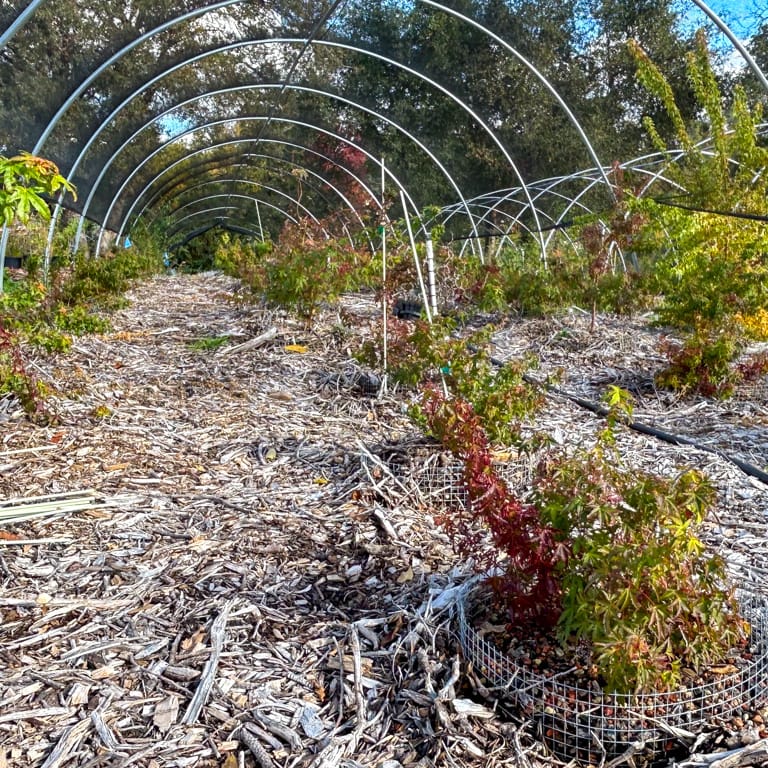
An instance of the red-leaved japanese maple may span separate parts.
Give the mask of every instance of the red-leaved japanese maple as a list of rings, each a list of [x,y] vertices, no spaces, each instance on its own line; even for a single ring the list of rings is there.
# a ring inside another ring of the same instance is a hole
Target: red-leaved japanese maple
[[[466,508],[455,508],[440,520],[451,536],[459,555],[473,559],[477,567],[490,573],[489,582],[517,625],[554,626],[561,610],[561,589],[558,568],[569,556],[568,545],[560,540],[553,528],[542,523],[537,509],[516,497],[494,468],[488,438],[470,403],[460,398],[448,399],[432,388],[424,394],[423,410],[430,432],[463,463],[463,482],[469,499]],[[490,534],[490,543],[484,534],[483,528]]]

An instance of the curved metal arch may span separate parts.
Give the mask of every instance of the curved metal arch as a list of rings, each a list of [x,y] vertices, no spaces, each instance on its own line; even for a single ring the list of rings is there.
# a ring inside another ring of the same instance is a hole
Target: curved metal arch
[[[196,217],[204,214],[222,210],[241,211],[243,210],[237,206],[220,206],[192,213],[176,224],[182,224],[182,221],[188,221]],[[291,214],[279,206],[270,203],[259,198],[254,198],[259,204],[277,211],[293,223],[298,224],[298,220]],[[176,229],[169,233],[171,236],[176,234],[184,228],[176,226]]]
[[[282,191],[262,183],[245,179],[233,179],[215,179],[200,183],[184,189],[176,196],[179,197],[189,190],[220,183],[225,182],[241,183],[265,189],[286,197],[290,200],[295,200]],[[206,199],[210,199],[212,196],[202,198],[198,198],[175,209],[167,215],[171,216],[177,211]],[[322,227],[316,216],[302,205],[301,208],[307,211],[308,216],[319,225]],[[364,224],[362,220],[358,215],[358,221],[363,228]],[[232,193],[221,193],[221,196],[226,197]],[[323,231],[328,236],[327,230],[323,227]],[[358,214],[353,209],[353,213]],[[371,248],[373,251],[373,246],[371,243]]]
[[[229,225],[222,222],[217,222],[194,230],[181,241],[170,245],[167,250],[172,251],[187,244],[196,237],[218,227],[227,231],[231,231],[239,234],[243,234],[255,237],[259,236],[260,233],[238,225]]]
[[[286,118],[270,116],[247,116],[243,117],[211,122],[196,127],[180,134],[156,149],[140,162],[131,174],[127,177],[114,197],[104,218],[108,219],[115,204],[127,185],[145,163],[169,145],[186,137],[198,131],[221,124],[251,121],[271,121],[301,126],[316,132],[324,133],[354,147],[363,153],[377,165],[380,165],[380,161],[373,157],[369,152],[345,137],[312,124]],[[386,174],[397,183],[398,188],[405,189],[387,167]],[[123,223],[127,220],[138,200],[134,201],[129,210],[123,217]],[[415,212],[419,212],[410,196],[408,200]],[[106,225],[102,224],[99,236],[100,243]]]
[[[234,205],[223,205],[206,208],[199,211],[191,212],[175,221],[175,225],[179,225],[191,218],[208,213],[214,213],[220,211],[234,211],[243,212],[242,206]],[[174,234],[179,230],[172,227],[169,231],[170,234]],[[254,198],[247,198],[250,200],[254,200]]]
[[[505,40],[475,20],[459,12],[433,0],[415,0],[428,6],[436,8],[463,21],[489,37],[503,47],[523,64],[544,86],[555,99],[561,107],[581,138],[596,167],[602,169],[603,165],[580,123],[559,93],[544,75],[529,61]],[[611,195],[616,199],[613,189],[606,175],[604,179]]]
[[[328,156],[308,147],[281,139],[260,137],[259,139],[245,140],[261,143],[273,143],[285,146],[315,155],[332,164],[337,168],[350,176],[366,193],[371,199],[374,205],[381,210],[383,207],[381,202],[363,180],[347,168]],[[240,159],[251,157],[258,157],[286,163],[305,170],[320,179],[322,183],[330,185],[326,179],[314,171],[290,159],[269,155],[247,152]],[[142,216],[145,210],[164,196],[169,189],[153,195],[137,214],[137,219]],[[228,142],[215,147],[231,144]],[[200,151],[209,151],[205,149]]]
[[[215,184],[223,184],[228,186],[231,183],[240,183],[270,191],[295,203],[314,221],[318,221],[314,213],[297,199],[292,197],[287,193],[263,183],[245,179],[227,178],[225,179],[214,179],[196,184],[187,187],[169,200],[174,200],[180,197],[187,192]],[[204,197],[197,197],[167,212],[166,216],[171,217],[178,211],[188,207],[211,197],[213,195],[209,195]],[[229,191],[216,192],[214,196],[227,196],[231,195],[235,197],[241,196],[236,192],[229,190]],[[127,231],[131,231],[129,227]]]
[[[170,224],[178,223],[184,219],[173,219],[174,214],[193,205],[207,201],[216,200],[223,198],[227,199],[246,200],[254,202],[258,199],[255,196],[238,194],[230,192],[206,196],[195,200],[182,206],[169,215]],[[260,185],[263,189],[275,192],[285,197],[287,201],[295,204],[299,210],[300,209],[316,224],[320,226],[326,236],[330,236],[322,226],[314,213],[296,199],[265,185]]]
[[[255,237],[260,237],[260,233],[256,230],[252,228],[252,223],[247,220],[236,216],[221,216],[210,218],[204,226],[200,226],[192,230],[193,236],[184,236],[183,242],[170,243],[166,250],[172,250],[189,241],[203,232],[218,227],[235,231]],[[174,235],[178,235],[188,231],[188,227],[181,227]],[[277,209],[279,213],[286,215],[284,211]],[[225,223],[227,222],[235,222],[235,225]]]
[[[257,84],[216,90],[209,93],[201,94],[184,101],[149,121],[130,136],[108,159],[91,188],[81,213],[85,217],[96,190],[105,176],[107,171],[116,158],[139,133],[173,110],[207,97],[246,90],[259,90],[269,88],[278,88],[292,90],[306,91],[314,94],[336,99],[370,114],[394,127],[427,155],[434,165],[441,171],[452,187],[460,200],[464,200],[461,189],[448,171],[430,149],[411,133],[394,121],[377,112],[338,95],[317,89],[289,84]],[[255,116],[244,116],[206,123],[177,135],[158,147],[136,166],[113,199],[104,217],[103,228],[118,198],[128,182],[142,165],[164,148],[199,130],[217,125],[259,118]],[[316,131],[320,130],[319,126],[266,115],[265,120],[299,124]],[[362,151],[361,147],[346,139],[347,143]],[[120,229],[126,224],[124,216]],[[379,164],[370,154],[365,154]]]
[[[138,194],[135,205],[154,183],[158,179],[164,174],[198,154],[202,154],[221,147],[252,143],[267,142],[273,141],[279,143],[311,151],[321,157],[327,157],[300,145],[273,139],[253,138],[236,139],[224,142],[199,149],[173,162],[166,168],[162,170],[146,184],[144,188]],[[416,211],[416,207],[407,190],[396,176],[387,168],[383,170],[393,182],[397,189],[403,192],[412,208]],[[361,150],[371,159],[374,159],[365,150]],[[78,241],[76,237],[75,244],[75,249]],[[130,216],[130,210],[126,216]],[[244,157],[248,157],[247,153]]]
[[[204,186],[218,183],[223,184],[232,184],[239,183],[258,186],[264,186],[259,182],[245,178],[225,177],[217,177],[217,178],[197,183],[186,187],[173,195],[169,194],[166,199],[170,202],[191,190]],[[342,199],[356,217],[360,225],[364,226],[362,219],[348,200],[333,185],[327,184]],[[325,202],[330,206],[330,202],[316,184],[304,183],[316,191]],[[235,168],[252,168],[254,167],[244,163],[232,163],[234,164],[217,167]],[[146,208],[144,208],[137,215],[131,226],[135,226]],[[289,176],[289,172],[280,170],[280,176]],[[312,173],[314,178],[323,179],[319,174]],[[269,173],[278,173],[278,170],[269,169]],[[153,217],[149,223],[157,218]],[[304,169],[309,173],[309,169]]]
[[[57,111],[43,131],[33,149],[31,154],[39,155],[44,144],[59,121],[74,103],[96,79],[109,67],[139,45],[154,36],[174,26],[210,12],[230,5],[234,5],[245,0],[218,0],[210,5],[189,11],[171,19],[144,33],[116,52],[89,74],[69,96]]]
[[[0,50],[6,47],[9,42],[15,35],[27,22],[32,15],[45,0],[32,0],[28,5],[16,18],[0,36]]]
[[[131,94],[107,116],[95,130],[68,171],[67,178],[71,178],[85,154],[97,137],[122,109],[144,91],[174,71],[212,55],[254,45],[298,44],[324,45],[351,51],[375,58],[397,67],[422,80],[454,101],[485,131],[503,154],[524,189],[526,184],[512,158],[504,145],[485,122],[469,105],[438,82],[398,61],[375,52],[347,44],[334,41],[309,40],[300,38],[266,38],[258,40],[244,41],[219,47],[192,57],[171,67],[148,81]],[[359,104],[346,100],[353,106],[368,110],[375,116],[386,120],[382,115]],[[182,106],[193,101],[189,100],[176,105],[162,113],[155,120]],[[223,89],[219,91],[212,91],[206,95],[214,95],[231,89]],[[282,83],[278,86],[283,90],[289,87],[287,83]],[[462,193],[457,189],[460,201],[464,199]],[[139,131],[150,124],[154,120],[141,127]],[[58,219],[58,210],[53,214]],[[393,121],[391,125],[399,126]]]
[[[66,177],[69,181],[95,140],[112,120],[134,99],[150,87],[168,75],[192,63],[203,60],[209,56],[249,46],[280,44],[305,44],[308,40],[299,38],[267,38],[258,40],[246,41],[225,45],[197,55],[178,63],[152,78],[126,97],[97,127],[80,152],[67,173]],[[526,185],[514,162],[503,145],[488,126],[468,105],[437,82],[397,61],[376,53],[349,45],[334,42],[314,40],[309,43],[330,46],[350,50],[379,59],[398,67],[423,80],[455,101],[488,133],[504,155],[521,184]],[[107,161],[107,165],[111,164],[116,154],[145,128],[179,108],[203,98],[229,92],[259,87],[259,85],[246,85],[238,87],[214,90],[181,102],[166,110],[136,130]],[[52,216],[46,252],[49,256],[56,224],[60,215],[62,195],[60,197]],[[86,215],[96,187],[100,184],[104,170],[104,168],[91,187],[81,214]],[[363,109],[403,131],[397,123],[390,121],[381,114],[349,100],[344,100],[354,107]],[[463,194],[449,175],[448,177],[460,200],[464,200]],[[277,85],[282,91],[289,87],[287,83]],[[326,92],[317,92],[327,95],[333,95]]]
[[[520,182],[539,230],[538,212],[527,192],[527,185],[506,148],[488,125],[469,105],[438,82],[398,61],[378,53],[340,42],[311,40],[299,38],[270,38],[261,40],[245,41],[220,47],[178,63],[150,80],[126,98],[96,129],[71,167],[66,178],[70,178],[95,139],[109,122],[134,98],[167,75],[189,64],[203,59],[208,56],[253,45],[282,44],[324,45],[351,51],[380,60],[399,68],[424,81],[457,103],[488,135],[502,153]],[[542,73],[505,41],[477,22],[432,0],[420,0],[426,4],[444,11],[475,27],[501,44],[532,72],[545,86],[561,106],[574,126],[598,168],[602,165],[580,124],[557,91]],[[376,112],[343,97],[337,96],[342,101],[368,112],[401,130],[399,125]],[[140,128],[131,138],[160,117],[203,96],[199,96],[174,106]],[[233,90],[245,89],[251,87],[266,87],[266,84],[208,92],[209,96]],[[285,82],[275,86],[283,91],[288,88],[300,88]],[[462,202],[464,198],[457,185],[452,184]],[[91,191],[101,182],[99,177],[92,187]],[[606,178],[612,196],[614,190]],[[542,251],[545,256],[545,245],[542,239]],[[327,92],[312,91],[330,96]],[[412,142],[412,137],[402,129]],[[84,214],[89,205],[87,200]],[[58,219],[58,210],[54,214]]]
[[[744,60],[749,68],[758,79],[765,91],[768,92],[768,79],[752,56],[740,40],[728,26],[706,3],[701,0],[691,0],[721,31]]]

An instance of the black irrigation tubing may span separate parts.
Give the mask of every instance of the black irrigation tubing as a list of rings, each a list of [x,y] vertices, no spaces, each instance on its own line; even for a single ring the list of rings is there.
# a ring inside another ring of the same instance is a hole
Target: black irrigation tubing
[[[761,469],[745,461],[729,455],[721,450],[702,444],[694,439],[672,433],[633,420],[625,424],[631,429],[640,433],[648,435],[674,445],[687,445],[717,456],[734,465],[747,475],[755,478],[764,484],[768,486],[768,472]],[[608,415],[610,411],[607,407],[565,391],[553,385],[544,383],[531,376],[523,375],[523,379],[528,383],[542,388],[548,393],[567,399],[599,416],[604,417]],[[504,361],[491,356],[490,361],[493,365],[500,367],[504,365]]]
[[[764,484],[768,485],[768,473],[761,469],[749,463],[715,448],[702,444],[694,439],[668,432],[633,420],[626,423],[629,428],[640,433],[655,437],[669,443],[676,445],[687,445],[715,455],[733,464],[746,474],[759,480]],[[608,415],[609,409],[599,404],[566,392],[551,385],[545,385],[530,377],[524,377],[527,382],[544,386],[546,390],[568,399],[582,407],[591,411],[598,415],[603,417]]]
[[[744,213],[736,211],[726,211],[714,209],[710,209],[676,203],[664,198],[654,198],[654,201],[660,204],[694,212],[698,212],[734,218],[744,219],[757,221],[768,222],[768,216],[757,214]]]

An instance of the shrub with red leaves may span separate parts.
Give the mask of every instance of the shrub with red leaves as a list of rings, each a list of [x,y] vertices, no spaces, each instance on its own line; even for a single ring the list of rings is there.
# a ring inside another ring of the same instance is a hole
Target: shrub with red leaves
[[[558,569],[569,556],[568,545],[557,538],[555,529],[542,523],[537,509],[532,505],[520,502],[494,468],[488,439],[470,403],[460,398],[447,399],[435,390],[428,390],[424,395],[423,409],[431,434],[463,462],[463,479],[468,497],[467,510],[455,509],[440,521],[448,531],[459,554],[473,559],[477,567],[492,572],[489,581],[516,624],[529,624],[537,626],[554,626],[561,612],[561,588]],[[481,528],[488,529],[492,546],[486,546]]]

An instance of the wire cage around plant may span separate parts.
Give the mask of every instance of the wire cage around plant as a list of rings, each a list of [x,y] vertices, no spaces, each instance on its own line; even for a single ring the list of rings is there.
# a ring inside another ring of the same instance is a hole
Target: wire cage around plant
[[[449,452],[441,449],[433,442],[421,440],[394,446],[389,449],[378,447],[374,453],[365,452],[360,461],[370,475],[383,469],[393,482],[388,485],[389,502],[398,504],[407,503],[424,508],[436,515],[458,510],[467,510],[469,502],[464,479],[464,464]],[[539,456],[535,453],[519,453],[513,450],[497,452],[494,456],[493,467],[516,495],[523,496],[531,489]]]
[[[422,502],[428,505],[430,509],[439,514],[454,509],[468,509],[469,500],[464,482],[464,464],[449,453],[433,452],[422,461],[414,458],[400,471],[417,491]],[[501,479],[518,495],[523,495],[532,485],[538,459],[537,454],[501,452],[495,456],[493,466]]]
[[[481,588],[472,581],[458,600],[456,610],[458,637],[466,659],[488,687],[534,721],[537,736],[555,757],[585,765],[598,765],[629,752],[649,763],[655,763],[690,747],[695,736],[704,726],[721,723],[759,707],[768,701],[768,596],[743,591],[737,594],[743,617],[751,625],[750,658],[741,660],[740,665],[726,665],[726,673],[717,673],[673,691],[641,694],[604,693],[596,684],[577,686],[535,671],[509,656],[484,637],[472,624],[471,607]]]

